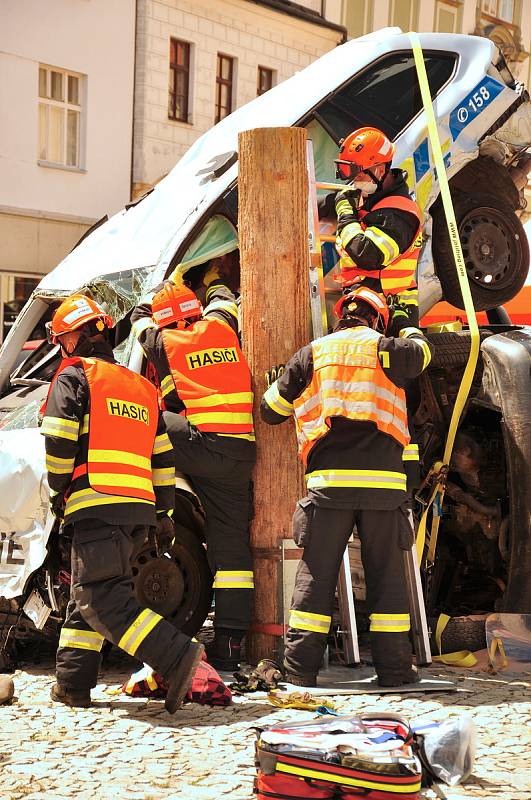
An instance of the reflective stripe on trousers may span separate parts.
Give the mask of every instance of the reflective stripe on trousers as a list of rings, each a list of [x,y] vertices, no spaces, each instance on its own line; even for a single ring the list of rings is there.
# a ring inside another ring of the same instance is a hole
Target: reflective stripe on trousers
[[[127,629],[118,642],[118,646],[129,654],[134,656],[139,646],[153,629],[163,618],[150,609],[144,609]]]
[[[213,587],[215,589],[254,589],[254,577],[252,571],[238,570],[229,571],[217,570],[214,578]]]
[[[104,637],[94,631],[63,627],[60,634],[59,647],[66,647],[84,650],[92,650],[100,653],[105,640]]]
[[[409,613],[401,614],[370,613],[370,631],[374,632],[395,633],[406,632],[410,630],[410,617]]]
[[[290,609],[289,626],[294,629],[305,630],[324,634],[328,634],[331,623],[331,616]]]

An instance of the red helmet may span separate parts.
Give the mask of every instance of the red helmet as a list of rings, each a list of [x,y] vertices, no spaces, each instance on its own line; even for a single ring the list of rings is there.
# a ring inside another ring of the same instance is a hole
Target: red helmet
[[[365,287],[360,287],[341,297],[334,307],[334,313],[338,319],[342,319],[348,314],[354,314],[359,302],[370,306],[381,319],[381,325],[379,326],[382,330],[386,330],[389,320],[389,308],[384,297],[373,290]]]
[[[372,127],[364,127],[351,132],[340,144],[339,158],[335,160],[336,166],[336,177],[343,180],[352,180],[358,172],[362,172],[380,164],[391,164],[395,151],[395,146],[382,131]]]
[[[163,288],[153,297],[152,304],[152,317],[159,327],[162,327],[191,318],[201,316],[203,310],[200,302],[194,292],[183,284],[178,286],[168,281]]]
[[[54,344],[57,344],[57,338],[65,334],[76,330],[92,320],[97,320],[101,325],[100,331],[103,331],[105,326],[112,328],[113,322],[111,318],[97,302],[90,298],[83,295],[73,295],[63,301],[56,311],[49,326],[49,337]]]

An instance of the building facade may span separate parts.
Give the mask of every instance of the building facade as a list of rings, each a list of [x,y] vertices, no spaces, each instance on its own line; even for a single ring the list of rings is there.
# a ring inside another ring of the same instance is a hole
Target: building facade
[[[348,31],[349,38],[354,38],[386,26],[399,26],[404,32],[409,30],[472,34],[489,38],[500,47],[514,75],[529,87],[531,83],[531,63],[529,58],[531,47],[531,3],[527,0],[344,0],[342,20]]]
[[[135,24],[135,3],[131,0],[46,0],[2,0],[0,18],[0,342],[40,277],[52,269],[69,251],[90,226],[105,213],[118,211],[130,198]]]
[[[342,26],[343,0],[309,0],[297,3],[281,0],[189,0],[138,0],[134,126],[133,194],[138,197],[164,176],[201,134],[233,110],[290,76],[345,40],[346,32]]]

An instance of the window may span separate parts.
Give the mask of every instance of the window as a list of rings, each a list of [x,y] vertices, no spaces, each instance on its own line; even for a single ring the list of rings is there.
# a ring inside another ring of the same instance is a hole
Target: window
[[[189,108],[190,66],[190,44],[171,37],[170,42],[170,62],[168,108],[168,117],[173,120],[188,122]]]
[[[217,58],[216,89],[215,118],[215,124],[230,114],[232,110],[233,80],[234,66],[234,58],[218,53]]]
[[[457,5],[444,2],[437,2],[435,12],[435,31],[446,33],[454,33],[459,32],[460,24],[460,9]]]
[[[0,295],[1,299],[0,308],[0,341],[6,337],[23,307],[40,280],[40,276],[16,275],[7,273],[0,276]]]
[[[417,30],[418,26],[418,0],[391,0],[390,15],[390,24],[399,27],[404,31],[413,30]]]
[[[257,97],[263,94],[273,87],[274,83],[274,79],[273,70],[262,66],[258,66],[257,87]]]
[[[52,67],[39,66],[39,139],[38,156],[39,160],[73,167],[80,167],[81,90],[82,76]]]
[[[355,77],[345,86],[340,89],[318,109],[316,117],[326,127],[337,142],[357,127],[374,126],[380,128],[392,139],[421,111],[422,105],[413,56],[410,50],[388,56],[369,66],[364,73]],[[457,57],[452,54],[432,54],[428,52],[424,53],[432,100],[453,74]]]
[[[511,23],[513,22],[514,8],[514,0],[482,0],[481,5],[481,10],[485,13],[498,19]]]

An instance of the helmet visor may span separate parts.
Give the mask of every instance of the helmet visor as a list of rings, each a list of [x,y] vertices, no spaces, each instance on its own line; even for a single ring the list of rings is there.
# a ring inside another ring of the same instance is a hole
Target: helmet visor
[[[52,327],[52,323],[53,322],[49,321],[45,323],[46,338],[49,343],[54,345],[59,343],[57,336],[53,332]]]
[[[336,178],[342,180],[351,180],[353,179],[364,170],[353,162],[339,159],[335,159],[334,162],[336,166]]]

